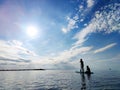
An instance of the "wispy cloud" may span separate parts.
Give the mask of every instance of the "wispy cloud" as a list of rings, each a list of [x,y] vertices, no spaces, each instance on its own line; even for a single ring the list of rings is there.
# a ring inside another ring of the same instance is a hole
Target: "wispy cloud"
[[[10,41],[0,40],[0,60],[8,61],[17,62],[29,62],[29,60],[26,60],[25,57],[28,56],[35,56],[36,54],[34,52],[27,49],[22,46],[22,42],[15,40]]]
[[[72,49],[66,50],[59,53],[55,56],[47,56],[49,57],[45,56],[47,57],[42,56],[36,57],[30,57],[34,60],[31,61],[34,63],[47,64],[55,64],[63,62],[69,62],[69,60],[79,55],[81,55],[85,54],[91,50],[92,48],[92,46],[88,46],[90,47],[84,47]]]
[[[88,47],[82,47],[68,50],[65,51],[60,53],[56,58],[55,56],[55,60],[61,61],[65,60],[63,61],[67,61],[74,57],[76,57],[76,56],[81,54],[81,55],[86,53],[92,49],[92,47],[90,46]]]
[[[22,59],[16,59],[18,60],[13,59],[9,59],[0,57],[0,61],[4,61],[5,63],[5,61],[12,62],[23,62],[21,63],[25,62],[24,63],[32,62],[30,60]]]
[[[85,54],[92,49],[92,46],[86,47],[81,47],[73,49],[71,48],[68,50],[63,51],[57,54],[58,55],[50,56],[43,56],[37,55],[32,51],[28,50],[28,49],[23,47],[23,43],[19,41],[15,40],[10,41],[0,40],[0,63],[3,65],[17,64],[15,65],[24,64],[22,65],[27,64],[39,64],[39,65],[44,67],[45,66],[47,65],[47,67],[51,67],[52,65],[57,68],[56,65],[58,66],[59,64],[59,68],[63,67],[63,66],[65,67],[66,65],[66,68],[70,67],[74,67],[70,65],[69,60],[79,55],[81,55]]]
[[[117,43],[113,43],[108,45],[107,45],[101,48],[94,51],[94,53],[98,53],[103,52],[115,46],[116,44],[117,46]]]

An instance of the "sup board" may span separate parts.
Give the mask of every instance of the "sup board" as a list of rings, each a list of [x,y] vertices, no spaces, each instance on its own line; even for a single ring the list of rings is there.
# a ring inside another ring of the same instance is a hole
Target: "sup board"
[[[93,72],[89,73],[85,72],[75,71],[76,73],[85,74],[93,74]]]

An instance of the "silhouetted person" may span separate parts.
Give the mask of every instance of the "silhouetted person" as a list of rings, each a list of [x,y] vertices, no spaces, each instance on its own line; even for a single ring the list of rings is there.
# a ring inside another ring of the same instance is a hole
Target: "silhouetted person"
[[[90,74],[91,74],[91,71],[88,65],[86,68],[87,69],[85,73]]]
[[[84,72],[84,63],[82,59],[80,59],[80,64],[81,68],[80,71],[83,72]]]

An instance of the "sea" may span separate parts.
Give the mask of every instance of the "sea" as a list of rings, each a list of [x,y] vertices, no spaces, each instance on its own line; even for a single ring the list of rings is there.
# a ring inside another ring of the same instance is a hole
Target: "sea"
[[[77,73],[76,72],[75,70],[42,70],[40,71],[0,71],[0,90],[120,90],[120,72],[118,71],[114,71],[110,70],[106,71],[94,71],[94,74],[89,75]]]

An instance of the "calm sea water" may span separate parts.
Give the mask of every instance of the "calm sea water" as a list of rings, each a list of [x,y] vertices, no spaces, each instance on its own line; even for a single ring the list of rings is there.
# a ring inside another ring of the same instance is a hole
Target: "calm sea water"
[[[75,73],[75,71],[73,70],[47,70],[43,71],[0,71],[0,90],[120,90],[120,72],[111,71],[103,72],[105,71],[97,72],[93,72],[95,73],[90,76],[84,75],[78,74],[80,73]]]

